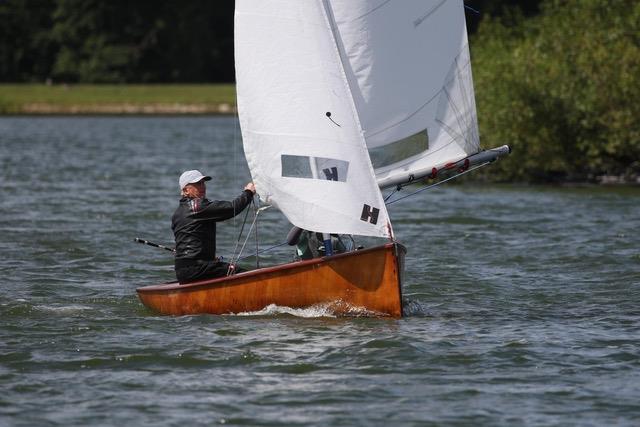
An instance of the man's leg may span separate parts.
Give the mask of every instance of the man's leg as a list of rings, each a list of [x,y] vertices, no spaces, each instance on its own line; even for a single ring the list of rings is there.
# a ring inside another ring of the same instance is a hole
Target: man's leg
[[[210,261],[198,261],[190,266],[181,268],[175,271],[178,281],[182,284],[193,282],[201,280],[228,276],[227,275],[229,270],[229,264],[224,262]],[[235,267],[232,274],[243,272],[247,270]]]

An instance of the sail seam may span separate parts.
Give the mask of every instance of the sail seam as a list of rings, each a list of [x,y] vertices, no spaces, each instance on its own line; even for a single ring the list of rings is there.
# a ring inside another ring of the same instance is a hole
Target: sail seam
[[[438,10],[446,1],[447,0],[440,0],[442,1],[424,14],[419,18],[414,21],[414,27],[417,27],[430,16]]]
[[[393,0],[388,0],[383,3],[379,5],[367,12],[351,20],[352,21],[356,21],[365,17],[373,13],[377,10],[383,7],[387,4],[391,2]]]

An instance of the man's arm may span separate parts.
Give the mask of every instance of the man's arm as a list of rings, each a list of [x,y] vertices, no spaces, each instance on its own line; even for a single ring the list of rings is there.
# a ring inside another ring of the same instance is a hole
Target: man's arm
[[[218,221],[222,221],[233,217],[241,212],[251,203],[255,189],[252,183],[245,185],[245,190],[236,198],[232,201],[215,201],[200,203],[192,207],[192,212],[191,216],[197,219],[201,219]]]

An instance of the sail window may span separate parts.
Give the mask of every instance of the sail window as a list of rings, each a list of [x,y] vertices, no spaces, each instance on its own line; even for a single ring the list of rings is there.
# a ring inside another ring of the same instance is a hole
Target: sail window
[[[428,140],[428,131],[426,129],[411,136],[391,143],[384,146],[374,148],[369,150],[370,157],[374,168],[383,167],[397,162],[426,151],[429,147]]]
[[[281,157],[282,177],[300,178],[315,179],[346,182],[349,164],[349,162],[342,160],[326,158],[291,155],[283,155]]]

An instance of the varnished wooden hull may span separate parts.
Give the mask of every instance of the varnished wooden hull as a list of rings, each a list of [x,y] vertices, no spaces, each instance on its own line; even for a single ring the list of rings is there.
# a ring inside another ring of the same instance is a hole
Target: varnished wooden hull
[[[271,304],[296,308],[302,308],[325,303],[334,303],[334,311],[338,314],[360,308],[381,315],[400,317],[402,313],[401,279],[404,262],[405,247],[397,243],[391,243],[381,246],[332,256],[259,269],[227,277],[201,281],[183,285],[172,283],[138,288],[137,292],[142,302],[149,308],[162,314],[179,315],[208,313],[215,314],[237,313],[260,310]]]

